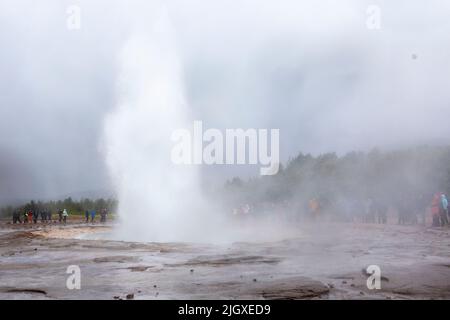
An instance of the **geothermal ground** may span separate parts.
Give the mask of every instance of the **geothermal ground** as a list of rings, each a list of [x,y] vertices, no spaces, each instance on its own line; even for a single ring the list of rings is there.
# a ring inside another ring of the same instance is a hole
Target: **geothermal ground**
[[[71,223],[66,226],[54,225],[13,225],[3,222],[0,229],[0,299],[20,299],[24,298],[49,299],[256,299],[450,299],[450,229],[433,229],[422,226],[375,225],[363,224],[335,224],[299,226],[297,235],[283,240],[266,242],[238,242],[226,244],[166,243],[135,243],[97,239],[110,231],[112,225],[84,225],[80,223]],[[375,264],[381,268],[381,290],[369,290],[366,285],[367,277],[364,270],[367,266]],[[66,272],[68,265],[78,265],[81,270],[81,290],[67,290],[66,281],[69,276]]]

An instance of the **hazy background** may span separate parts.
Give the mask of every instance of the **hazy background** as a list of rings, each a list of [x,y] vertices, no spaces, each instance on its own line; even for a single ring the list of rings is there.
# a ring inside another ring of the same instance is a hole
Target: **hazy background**
[[[450,73],[450,3],[446,1],[304,1],[219,1],[179,0],[165,2],[174,27],[183,64],[187,99],[195,118],[203,121],[205,127],[230,128],[280,128],[281,155],[283,162],[301,151],[316,154],[329,151],[341,153],[355,149],[366,150],[376,147],[386,149],[425,144],[448,144],[450,133],[450,92],[448,88]],[[103,119],[116,103],[117,60],[120,49],[136,28],[141,28],[160,5],[158,1],[42,1],[1,0],[0,9],[0,202],[5,203],[15,200],[72,196],[103,196],[111,193],[102,147]],[[256,175],[260,166],[204,167],[204,178],[221,182],[232,175]],[[66,26],[68,5],[78,5],[81,9],[81,30],[69,30]],[[377,5],[381,10],[381,30],[371,30],[366,27],[368,5]]]

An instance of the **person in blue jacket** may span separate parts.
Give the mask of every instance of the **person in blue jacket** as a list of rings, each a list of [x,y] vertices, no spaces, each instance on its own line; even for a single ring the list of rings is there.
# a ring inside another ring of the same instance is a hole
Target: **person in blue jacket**
[[[441,193],[440,206],[440,214],[441,226],[444,226],[448,224],[448,217],[447,219],[448,213],[448,201],[444,193]]]
[[[91,223],[93,223],[96,215],[96,211],[95,210],[91,210]]]

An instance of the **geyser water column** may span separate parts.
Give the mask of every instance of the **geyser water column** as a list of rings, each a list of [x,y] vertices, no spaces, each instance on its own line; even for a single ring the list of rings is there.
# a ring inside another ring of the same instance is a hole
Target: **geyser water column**
[[[188,128],[192,123],[183,90],[182,68],[175,41],[173,28],[169,20],[167,12],[163,10],[149,28],[140,28],[139,32],[133,34],[124,46],[120,56],[120,75],[117,86],[118,98],[116,109],[105,119],[105,138],[106,160],[119,199],[119,225],[115,233],[117,238],[124,240],[139,241],[187,241],[206,240],[201,237],[208,237],[206,223],[212,221],[199,189],[198,167],[172,164],[171,151],[173,145],[171,133],[178,128]]]

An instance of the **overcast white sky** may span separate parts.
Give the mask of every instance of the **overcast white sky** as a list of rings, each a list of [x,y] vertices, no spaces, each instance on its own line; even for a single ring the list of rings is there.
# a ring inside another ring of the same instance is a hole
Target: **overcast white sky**
[[[420,144],[448,144],[450,135],[450,2],[443,0],[418,1],[312,0],[273,1],[257,0],[229,1],[174,0],[164,2],[174,27],[183,65],[187,99],[196,119],[203,120],[205,126],[220,128],[279,128],[282,160],[296,155],[299,151],[317,153],[332,151],[341,153],[355,149],[388,148],[405,147]],[[100,145],[104,117],[116,105],[117,57],[124,44],[137,29],[142,33],[163,2],[139,1],[61,1],[1,0],[0,5],[0,200],[35,197],[55,197],[74,192],[87,192],[109,189],[109,182]],[[67,8],[70,4],[81,7],[81,30],[70,30],[66,28]],[[206,175],[225,177],[238,173],[257,174],[258,166],[252,168],[208,168]],[[366,27],[368,5],[377,5],[381,10],[381,29],[372,31]]]

